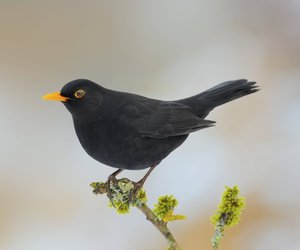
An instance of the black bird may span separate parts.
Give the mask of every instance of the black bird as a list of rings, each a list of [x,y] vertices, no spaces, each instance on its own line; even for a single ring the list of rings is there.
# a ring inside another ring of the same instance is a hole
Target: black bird
[[[89,80],[79,79],[67,83],[60,91],[43,96],[44,100],[57,100],[62,102],[71,113],[77,135],[82,146],[88,154],[96,160],[111,167],[118,168],[108,179],[115,180],[115,176],[124,169],[135,170],[150,168],[146,174],[136,185],[136,190],[141,187],[152,170],[170,153],[184,142],[190,133],[195,131],[213,126],[216,122],[204,119],[214,108],[227,102],[258,91],[256,83],[243,79],[224,82],[199,94],[188,98],[175,101],[163,101],[144,97],[139,95],[111,90],[103,87]]]

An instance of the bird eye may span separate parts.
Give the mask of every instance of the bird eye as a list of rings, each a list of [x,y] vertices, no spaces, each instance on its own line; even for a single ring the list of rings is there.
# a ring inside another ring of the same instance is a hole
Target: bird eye
[[[83,90],[77,90],[74,95],[75,97],[79,99],[80,98],[81,98],[85,95],[85,91]]]

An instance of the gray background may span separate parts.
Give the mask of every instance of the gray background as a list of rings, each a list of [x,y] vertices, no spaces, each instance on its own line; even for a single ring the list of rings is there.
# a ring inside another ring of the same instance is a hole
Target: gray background
[[[165,241],[156,229],[134,208],[129,215],[121,216],[107,206],[107,198],[93,196],[89,183],[96,180],[104,180],[114,170],[91,159],[82,149],[75,135],[70,115],[60,103],[41,101],[42,94],[59,90],[66,82],[78,78],[89,78],[109,88],[142,94],[149,97],[169,100],[181,98],[196,94],[222,81],[243,78],[257,81],[263,90],[258,93],[223,106],[212,112],[209,118],[218,122],[216,127],[194,133],[184,144],[167,158],[153,173],[146,184],[150,206],[162,194],[173,194],[181,201],[176,211],[185,215],[189,219],[169,224],[184,250],[210,249],[210,239],[214,231],[208,219],[215,209],[225,185],[238,184],[247,200],[247,209],[239,226],[228,230],[221,249],[292,250],[299,248],[300,218],[299,174],[300,56],[300,1],[178,1],[69,1],[65,0],[41,1],[11,1],[0,0],[0,112],[1,116],[0,129],[0,250],[64,250],[105,249],[109,250],[166,249]],[[145,171],[131,172],[127,170],[123,175],[138,180]]]

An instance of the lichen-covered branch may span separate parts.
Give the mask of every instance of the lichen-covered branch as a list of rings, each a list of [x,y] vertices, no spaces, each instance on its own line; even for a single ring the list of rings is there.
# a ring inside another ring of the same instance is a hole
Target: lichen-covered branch
[[[232,188],[226,186],[220,203],[215,213],[211,218],[211,222],[215,227],[215,231],[214,235],[212,239],[212,243],[213,249],[217,249],[219,245],[220,241],[224,236],[224,232],[225,228],[228,228],[238,224],[242,212],[245,208],[246,205],[245,198],[239,196],[240,189],[236,185]]]
[[[108,194],[110,201],[109,206],[115,208],[118,213],[123,214],[128,213],[131,207],[135,207],[141,211],[145,215],[147,220],[149,221],[158,229],[168,242],[169,250],[179,250],[181,249],[168,227],[167,225],[170,221],[186,219],[184,215],[173,215],[174,209],[179,202],[171,195],[160,196],[157,203],[152,210],[146,205],[147,199],[146,194],[143,188],[139,189],[137,193],[133,195],[135,183],[126,178],[117,180],[117,179],[105,183],[101,182],[93,182],[91,185],[95,194]],[[243,197],[239,197],[239,189],[236,185],[232,188],[226,186],[220,203],[215,213],[211,218],[211,222],[215,227],[215,232],[212,241],[213,249],[217,249],[222,238],[223,238],[225,229],[238,224],[242,210],[245,208],[245,200]]]
[[[160,197],[158,202],[152,211],[146,204],[147,201],[146,194],[142,187],[135,196],[136,197],[132,196],[132,192],[134,187],[134,183],[127,178],[123,178],[110,183],[96,182],[91,183],[91,185],[95,194],[105,194],[109,193],[110,202],[108,206],[114,207],[118,213],[124,214],[129,212],[130,207],[133,206],[137,208],[145,215],[147,220],[151,222],[161,233],[164,236],[168,243],[168,250],[179,250],[181,249],[168,227],[167,225],[169,221],[180,220],[186,218],[182,215],[174,215],[173,212],[178,203],[176,199],[172,196],[168,196],[168,195]]]
[[[174,237],[167,226],[167,222],[163,222],[165,221],[159,219],[154,213],[146,204],[142,204],[142,205],[136,207],[146,216],[146,219],[150,221],[161,233],[165,238],[167,240],[168,244],[170,250],[179,250],[181,249]]]

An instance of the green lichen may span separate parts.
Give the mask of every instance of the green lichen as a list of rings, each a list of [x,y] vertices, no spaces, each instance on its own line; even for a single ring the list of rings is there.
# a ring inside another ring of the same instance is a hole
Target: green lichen
[[[129,213],[131,205],[132,206],[139,206],[147,202],[146,192],[145,192],[143,188],[139,189],[135,198],[134,196],[133,199],[130,203],[130,198],[132,194],[134,187],[134,183],[128,179],[126,178],[122,178],[116,182],[112,182],[112,180],[109,184],[109,188],[111,192],[111,199],[109,202],[108,206],[112,208],[115,208],[118,213],[120,214],[124,214]],[[96,194],[102,194],[107,192],[107,184],[102,182],[94,182],[89,185],[93,188],[93,192]]]
[[[109,188],[111,192],[111,198],[108,204],[109,207],[116,209],[117,213],[121,214],[125,214],[129,213],[131,206],[137,206],[135,207],[141,206],[147,202],[147,198],[145,190],[143,188],[139,189],[135,197],[133,197],[132,197],[134,188],[134,183],[126,178],[122,178],[122,179],[109,183]],[[173,215],[174,209],[178,204],[178,201],[171,195],[159,196],[158,203],[154,205],[153,213],[158,217],[158,219],[166,223],[170,221],[181,220],[185,219],[186,217],[179,214]],[[99,182],[94,182],[89,185],[92,187],[95,194],[100,194],[107,193],[107,183]],[[131,196],[132,199],[130,202]]]
[[[218,208],[214,215],[211,217],[211,221],[213,225],[215,225],[221,221],[219,220],[224,220],[225,226],[230,227],[231,227],[237,224],[240,220],[240,216],[242,211],[245,207],[245,198],[241,197],[238,197],[240,191],[238,187],[236,185],[232,188],[225,186],[226,190],[224,192],[222,196],[221,202],[218,206]]]
[[[175,198],[171,195],[167,195],[159,197],[158,202],[158,203],[154,205],[153,213],[161,220],[165,222],[167,222],[177,220],[181,220],[185,219],[185,216],[181,215],[173,215],[174,209],[178,204],[178,202],[176,198]]]
[[[102,182],[93,182],[89,185],[93,188],[93,193],[96,194],[102,194],[106,192],[106,183]]]
[[[121,214],[125,214],[129,213],[130,209],[130,205],[127,203],[123,203],[119,201],[114,201],[114,207],[111,201],[109,201],[108,206],[111,208],[115,208],[117,212],[117,213]]]
[[[217,210],[211,218],[211,222],[215,227],[215,233],[212,239],[212,244],[214,249],[217,249],[220,241],[223,236],[224,236],[224,232],[225,228],[228,228],[238,224],[239,223],[242,210],[244,210],[246,205],[245,198],[241,197],[238,197],[240,191],[237,185],[232,188],[226,186],[220,203]]]
[[[159,219],[163,219],[169,212],[173,212],[174,208],[178,205],[178,201],[172,196],[174,195],[166,195],[164,196],[160,196],[158,199],[158,203],[154,205],[154,207],[153,211],[155,214]]]
[[[175,207],[177,206],[178,202],[172,195],[161,196],[158,201],[153,210],[153,211],[146,205],[147,199],[145,189],[141,188],[136,191],[135,187],[135,183],[126,178],[120,179],[110,178],[107,183],[99,182],[94,182],[89,185],[93,188],[93,193],[98,194],[105,194],[109,192],[108,196],[110,200],[109,207],[115,208],[119,214],[127,214],[129,211],[131,206],[137,207],[146,217],[154,225],[155,225],[168,241],[169,249],[175,250],[179,250],[181,249],[170,231],[167,226],[167,222],[177,220],[181,220],[186,218],[182,215],[174,215],[173,212]]]
[[[139,189],[135,198],[133,202],[133,206],[140,206],[146,203],[147,202],[147,198],[145,190],[142,188],[140,189]]]

